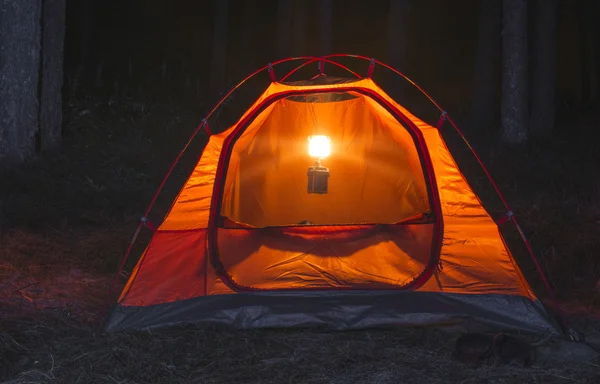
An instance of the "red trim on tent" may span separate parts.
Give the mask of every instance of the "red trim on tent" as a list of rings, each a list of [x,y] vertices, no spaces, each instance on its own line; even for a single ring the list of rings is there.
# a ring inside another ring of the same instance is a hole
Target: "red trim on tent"
[[[374,71],[375,65],[375,60],[373,57],[370,61],[369,67],[368,69],[368,73],[367,77],[370,78],[372,77]]]
[[[436,127],[439,131],[441,129],[443,124],[446,119],[447,113],[446,111],[442,111],[441,115],[440,116],[436,125]]]

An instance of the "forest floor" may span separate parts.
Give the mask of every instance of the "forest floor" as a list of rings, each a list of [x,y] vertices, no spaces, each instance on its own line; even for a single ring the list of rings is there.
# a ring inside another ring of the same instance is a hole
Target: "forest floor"
[[[456,335],[434,330],[401,329],[327,333],[309,330],[236,331],[232,330],[180,329],[148,333],[101,335],[99,325],[115,295],[106,297],[117,266],[144,209],[199,116],[181,113],[181,108],[166,104],[146,109],[138,104],[119,107],[90,102],[67,111],[64,153],[44,156],[34,163],[3,174],[0,186],[0,382],[135,383],[139,382],[256,383],[398,383],[499,382],[600,383],[600,359],[585,360],[526,369],[518,366],[464,366],[450,357]],[[557,139],[517,153],[486,149],[481,153],[519,218],[575,328],[591,339],[600,339],[600,257],[600,152],[578,139]],[[158,204],[164,210],[155,214],[158,221],[199,152],[194,153],[176,173]],[[544,296],[532,263],[518,249],[514,254],[535,290]],[[473,185],[485,197],[489,192],[475,175]],[[117,294],[128,274],[124,271]],[[580,126],[569,126],[570,131],[581,130]],[[135,256],[124,269],[130,271]]]

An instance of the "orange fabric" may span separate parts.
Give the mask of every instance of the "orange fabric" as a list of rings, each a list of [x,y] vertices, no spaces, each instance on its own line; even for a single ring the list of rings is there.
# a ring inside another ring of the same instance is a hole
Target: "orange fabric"
[[[408,284],[424,271],[430,256],[433,224],[416,224],[412,225],[369,226],[273,228],[262,230],[219,229],[219,257],[228,273],[238,285],[261,289],[284,289],[350,287],[369,287],[388,288],[401,287]]]
[[[516,294],[534,298],[534,294],[522,275],[513,257],[503,242],[497,225],[486,211],[460,171],[436,128],[422,128],[433,162],[441,203],[444,221],[444,239],[441,251],[441,261],[445,267],[439,275],[439,283],[432,278],[421,290],[455,292]]]
[[[404,130],[390,113],[368,97],[309,106],[288,100],[271,104],[251,123],[234,148],[226,181],[224,212],[243,227],[245,221],[260,225],[305,220],[355,222],[374,220],[391,222],[425,207],[412,203],[393,208],[394,199],[400,201],[407,195],[393,190],[391,185],[414,185],[415,196],[422,196],[417,163]],[[431,244],[429,226],[421,224],[396,230],[373,232],[366,237],[343,241],[333,236],[314,238],[309,228],[267,229],[218,229],[218,245],[221,262],[238,283],[262,288],[354,286],[362,282],[371,284],[404,283],[421,271],[428,257],[425,251]],[[376,92],[412,120],[423,134],[433,164],[443,216],[444,228],[441,261],[443,268],[419,290],[437,292],[508,294],[536,298],[501,238],[498,228],[460,172],[437,129],[421,121],[396,103],[368,78],[351,83],[322,86],[294,86],[272,83],[245,115],[249,113],[267,98],[284,91],[326,87],[332,90],[352,86]],[[200,296],[233,293],[214,273],[211,266],[205,272],[207,227],[216,170],[224,139],[233,132],[233,127],[221,134],[212,136],[197,165],[150,244],[120,301],[122,305],[150,305]],[[316,117],[307,116],[310,112],[336,130],[331,133],[335,154],[323,163],[331,169],[330,191],[338,194],[318,211],[308,208],[312,201],[325,196],[298,197],[302,203],[295,207],[280,190],[299,194],[306,191],[306,168],[311,164],[306,155],[306,141]],[[351,134],[374,138],[370,143],[380,143],[385,150],[369,157],[369,141],[352,152],[358,167],[352,168],[349,160],[340,161],[351,153],[334,145],[351,142]],[[360,201],[356,190],[341,194],[337,193],[343,184],[342,174],[349,185],[360,182],[368,188]],[[274,188],[266,189],[259,184],[260,177],[251,173],[250,164],[269,172],[263,178]],[[298,145],[298,165],[291,165],[292,151]],[[399,149],[407,150],[404,157],[392,152]],[[368,186],[379,186],[381,197],[372,190]],[[265,160],[270,150],[276,161]],[[290,212],[277,212],[277,206],[283,206]],[[257,192],[257,196],[247,197],[248,190]],[[399,167],[393,170],[387,167],[393,162]],[[263,204],[260,208],[252,207],[252,202]],[[418,206],[414,211],[407,207]]]
[[[323,103],[313,103],[285,100],[277,101],[273,108],[254,121],[235,144],[227,174],[222,210],[222,215],[232,220],[257,227],[291,225],[307,220],[314,224],[395,223],[428,210],[427,191],[417,151],[410,135],[396,120],[382,119],[374,104],[367,102],[362,95],[352,100]],[[329,190],[326,195],[307,194],[307,169],[316,161],[308,155],[308,137],[317,134],[329,135],[333,144],[332,153],[322,163],[330,169]]]
[[[535,295],[528,284],[501,236],[497,225],[485,209],[461,172],[442,138],[438,129],[424,122],[405,109],[380,90],[378,93],[383,96],[417,126],[423,134],[432,161],[438,187],[444,223],[444,237],[441,253],[441,261],[444,268],[436,277],[429,280],[420,290],[425,291],[438,291],[458,293],[487,293],[520,295],[535,299]]]
[[[164,302],[170,302],[205,295],[205,278],[206,254],[205,250],[206,230],[198,231],[172,232],[156,232],[143,257],[136,268],[137,273],[130,279],[135,279],[135,283],[131,284],[121,299],[122,305],[143,306]]]
[[[159,229],[164,230],[186,230],[204,228],[208,228],[209,214],[212,194],[219,158],[224,141],[230,134],[233,130],[233,127],[219,134],[212,135],[197,165],[176,199],[169,213],[166,217]],[[259,115],[255,121],[258,124],[269,116],[269,111],[274,107],[272,105]]]
[[[227,131],[221,134],[211,136],[197,165],[183,187],[176,199],[169,213],[159,228],[159,230],[189,230],[203,228],[207,228],[213,187],[217,168],[219,156]]]

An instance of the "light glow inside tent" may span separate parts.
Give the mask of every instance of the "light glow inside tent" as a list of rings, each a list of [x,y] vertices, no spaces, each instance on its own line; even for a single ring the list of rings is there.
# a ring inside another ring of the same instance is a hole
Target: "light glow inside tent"
[[[323,135],[309,136],[309,156],[322,159],[329,156],[331,152],[331,146],[330,137]]]

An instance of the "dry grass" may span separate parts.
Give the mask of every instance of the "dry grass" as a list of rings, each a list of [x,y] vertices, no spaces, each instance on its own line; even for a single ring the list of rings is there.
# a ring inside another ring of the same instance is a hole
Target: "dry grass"
[[[502,367],[486,364],[476,367],[462,365],[451,358],[453,337],[440,331],[428,330],[363,331],[359,332],[327,333],[279,330],[259,331],[236,331],[217,329],[179,329],[161,332],[102,336],[95,333],[95,329],[82,323],[73,313],[63,312],[5,322],[0,337],[3,367],[0,377],[15,383],[36,382],[126,383],[134,382],[179,383],[296,383],[300,382],[313,383],[446,383],[453,382],[476,383],[488,382],[507,383],[541,382],[548,383],[595,383],[600,379],[599,361],[587,361],[561,366],[552,365],[526,369],[516,365]]]
[[[539,382],[550,383],[599,383],[600,360],[525,369],[518,366],[500,367],[489,365],[475,367],[461,365],[450,357],[455,336],[429,329],[327,333],[297,330],[237,331],[218,329],[177,329],[156,333],[98,335],[98,324],[106,312],[106,292],[118,262],[142,211],[188,132],[200,118],[183,114],[172,106],[147,108],[107,106],[89,101],[70,111],[65,154],[46,156],[38,162],[2,175],[0,202],[0,382],[132,383],[136,382],[261,383],[303,382],[310,383],[411,383],[486,382],[509,383]],[[563,291],[577,328],[593,338],[600,338],[599,294],[593,289],[600,274],[598,223],[600,202],[597,186],[576,178],[578,166],[591,154],[574,151],[562,153],[554,163],[548,153],[516,157],[490,152],[484,156],[520,217],[554,284]],[[187,168],[181,167],[159,204],[157,219],[168,204]],[[520,255],[519,261],[537,289],[539,282],[530,263]]]

